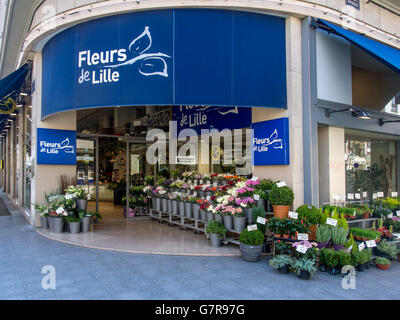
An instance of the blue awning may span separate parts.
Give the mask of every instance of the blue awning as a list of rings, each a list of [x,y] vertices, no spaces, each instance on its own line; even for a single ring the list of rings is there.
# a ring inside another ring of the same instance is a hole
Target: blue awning
[[[335,34],[349,41],[353,44],[366,52],[372,56],[376,59],[390,68],[395,72],[400,73],[400,50],[381,43],[351,31],[345,29],[320,19],[318,19],[317,26],[322,29]]]

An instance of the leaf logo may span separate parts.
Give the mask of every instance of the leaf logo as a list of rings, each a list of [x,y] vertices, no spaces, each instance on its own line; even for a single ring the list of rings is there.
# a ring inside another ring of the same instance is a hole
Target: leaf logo
[[[282,139],[278,139],[278,134],[277,129],[275,129],[268,139],[267,137],[266,139],[266,143],[262,145],[265,151],[268,151],[268,147],[271,146],[272,146],[273,149],[283,149],[283,141]]]
[[[146,26],[143,32],[131,42],[128,49],[134,56],[133,58],[122,63],[114,65],[106,66],[112,68],[116,68],[129,65],[132,65],[140,61],[140,65],[138,70],[141,75],[148,76],[153,76],[157,75],[165,77],[168,77],[168,67],[165,58],[172,58],[168,55],[160,52],[156,53],[148,53],[152,45],[152,37],[148,26]]]

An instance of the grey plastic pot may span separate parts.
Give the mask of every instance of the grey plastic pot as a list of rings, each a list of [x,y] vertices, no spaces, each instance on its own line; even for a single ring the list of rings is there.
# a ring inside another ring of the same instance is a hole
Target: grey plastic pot
[[[211,191],[205,191],[205,197],[209,197],[208,196],[212,197],[213,196],[213,192]]]
[[[161,207],[161,199],[156,197],[155,197],[153,198],[152,199],[153,205],[153,209],[157,211],[160,211]]]
[[[197,190],[197,193],[199,197],[204,197],[205,196],[205,192],[202,190]]]
[[[161,211],[163,212],[167,212],[167,199],[163,198],[161,200]]]
[[[205,210],[201,209],[200,210],[200,220],[205,221],[207,220],[207,212]]]
[[[214,215],[211,211],[207,211],[207,222],[210,222],[214,220]]]
[[[254,223],[253,214],[252,208],[245,208],[245,212],[247,220],[247,224],[250,225]]]
[[[178,211],[180,216],[184,216],[185,214],[185,203],[181,201],[179,202],[178,203]]]
[[[196,219],[200,219],[200,208],[199,204],[195,203],[192,203],[192,210],[193,218]]]
[[[44,230],[45,229],[49,228],[48,220],[46,216],[40,216],[41,226]]]
[[[75,234],[80,233],[81,223],[82,222],[68,222],[69,226],[70,233]]]
[[[239,233],[246,227],[246,217],[235,217],[234,215],[233,220],[233,222],[234,230]]]
[[[188,202],[185,202],[185,216],[188,218],[192,218],[192,203]]]
[[[233,217],[230,215],[223,215],[223,223],[226,229],[228,230],[232,230],[233,228]]]
[[[173,214],[177,215],[178,213],[178,202],[176,200],[172,200],[171,202],[171,206],[172,214]]]
[[[212,233],[208,236],[210,236],[210,243],[212,247],[221,247],[221,240],[218,234],[214,234]]]
[[[167,200],[167,211],[168,213],[172,213],[172,200],[168,199]]]
[[[55,233],[62,233],[63,231],[64,226],[64,222],[62,217],[49,217],[48,219],[50,232],[51,231]]]
[[[91,218],[93,217],[89,216],[84,216],[82,219],[82,229],[81,229],[83,233],[91,231],[90,230]]]
[[[241,243],[240,244],[240,249],[242,256],[242,257],[245,261],[252,262],[257,262],[259,259],[261,255],[263,245],[254,246],[256,245],[248,245]]]
[[[76,206],[77,210],[80,210],[87,211],[87,199],[76,199]]]
[[[214,220],[215,220],[221,223],[222,225],[223,223],[223,219],[222,214],[218,213],[216,214],[214,214]]]

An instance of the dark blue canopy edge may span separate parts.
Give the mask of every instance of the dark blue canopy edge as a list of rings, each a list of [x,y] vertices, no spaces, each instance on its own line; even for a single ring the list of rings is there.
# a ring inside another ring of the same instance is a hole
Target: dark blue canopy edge
[[[15,71],[4,78],[0,80],[0,133],[7,124],[11,113],[15,112],[16,100],[19,91],[22,86],[29,71],[30,67],[28,63],[26,63]]]
[[[394,71],[400,74],[400,50],[371,39],[364,36],[340,27],[333,24],[320,19],[317,19],[316,26],[321,29],[335,34],[349,41],[356,46],[363,50],[376,59]]]

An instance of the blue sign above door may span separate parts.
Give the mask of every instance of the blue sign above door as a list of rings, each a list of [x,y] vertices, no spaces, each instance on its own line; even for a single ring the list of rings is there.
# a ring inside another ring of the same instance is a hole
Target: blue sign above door
[[[252,119],[252,113],[251,108],[227,107],[201,106],[181,106],[173,108],[173,120],[177,122],[177,133],[184,129],[191,129],[195,130],[197,134],[201,134],[201,129],[216,129],[220,131],[224,129],[234,129],[250,127]]]
[[[281,118],[272,120],[255,123],[251,124],[254,130],[252,139],[253,161],[253,165],[289,165],[289,122],[288,118]]]
[[[37,130],[37,164],[62,165],[76,165],[76,131],[39,128]]]
[[[164,106],[177,105],[202,105],[247,107],[252,106],[282,108],[287,108],[286,90],[285,18],[256,13],[211,9],[172,9],[135,12],[103,18],[83,23],[70,28],[54,36],[43,49],[43,64],[42,117],[63,111],[96,107],[103,107],[151,105]]]

